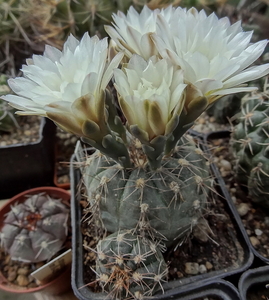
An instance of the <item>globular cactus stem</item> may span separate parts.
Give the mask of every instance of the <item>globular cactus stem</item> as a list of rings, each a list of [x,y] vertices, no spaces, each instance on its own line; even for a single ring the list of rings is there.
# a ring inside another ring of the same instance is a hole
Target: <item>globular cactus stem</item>
[[[144,237],[132,234],[131,230],[125,230],[114,233],[99,241],[97,248],[96,272],[103,290],[107,292],[115,299],[127,299],[131,298],[140,300],[151,296],[157,290],[162,288],[162,282],[165,281],[167,273],[167,266],[159,249],[158,246],[151,241]]]
[[[269,124],[269,104],[268,100],[263,98],[264,96],[268,97],[269,93],[268,89],[252,98],[247,100],[242,104],[242,109],[238,117],[239,122],[235,125],[233,129],[231,142],[233,151],[236,158],[235,172],[237,181],[242,185],[247,187],[251,200],[256,203],[265,207],[269,208]]]
[[[44,193],[40,193],[29,197],[25,202],[12,206],[4,221],[4,225],[0,233],[1,245],[10,255],[12,260],[16,260],[33,263],[48,260],[60,250],[66,239],[68,231],[69,208],[59,199],[55,199]]]
[[[163,160],[160,168],[155,171],[150,170],[145,156],[141,150],[134,147],[130,156],[135,166],[129,169],[125,169],[119,164],[103,155],[99,152],[95,152],[86,162],[83,177],[95,223],[111,233],[123,230],[135,230],[139,235],[150,238],[154,241],[160,241],[167,246],[174,244],[190,232],[203,214],[207,201],[208,194],[212,184],[207,163],[202,150],[190,144],[186,144],[177,148],[173,156]]]

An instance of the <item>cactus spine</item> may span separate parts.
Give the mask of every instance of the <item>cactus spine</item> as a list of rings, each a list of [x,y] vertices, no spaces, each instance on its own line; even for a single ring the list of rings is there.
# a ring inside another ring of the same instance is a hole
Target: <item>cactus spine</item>
[[[175,153],[170,157],[164,158],[160,168],[154,171],[150,170],[147,160],[141,149],[141,144],[135,140],[131,149],[130,156],[133,164],[132,168],[125,169],[115,161],[106,157],[97,151],[87,159],[83,177],[92,214],[92,221],[96,226],[105,230],[109,235],[99,242],[97,249],[97,272],[100,284],[108,293],[112,292],[116,299],[126,299],[128,295],[136,299],[142,299],[147,296],[151,296],[156,290],[161,288],[161,283],[166,277],[166,267],[161,252],[167,247],[175,245],[185,239],[203,215],[211,183],[208,167],[202,151],[191,142],[186,140],[177,147]],[[129,262],[134,252],[146,258],[142,266]],[[144,267],[148,270],[146,275],[142,275]],[[118,264],[119,256],[124,262]],[[154,262],[147,266],[148,260]],[[137,275],[137,280],[133,279]]]
[[[110,293],[111,296],[116,299],[128,298],[130,296],[136,299],[143,299],[144,296],[151,296],[153,292],[161,286],[161,283],[167,272],[167,267],[160,251],[153,242],[143,237],[133,234],[127,230],[113,233],[99,242],[97,246],[97,262],[96,271],[98,275],[101,286]]]

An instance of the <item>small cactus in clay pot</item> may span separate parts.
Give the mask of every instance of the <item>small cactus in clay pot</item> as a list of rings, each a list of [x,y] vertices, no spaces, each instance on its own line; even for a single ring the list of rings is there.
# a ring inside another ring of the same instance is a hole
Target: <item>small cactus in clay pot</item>
[[[12,260],[17,260],[32,263],[49,260],[62,248],[67,236],[68,231],[69,209],[60,199],[55,199],[44,193],[29,196],[23,203],[11,206],[11,209],[6,216],[0,235],[1,241],[1,245],[10,256]]]

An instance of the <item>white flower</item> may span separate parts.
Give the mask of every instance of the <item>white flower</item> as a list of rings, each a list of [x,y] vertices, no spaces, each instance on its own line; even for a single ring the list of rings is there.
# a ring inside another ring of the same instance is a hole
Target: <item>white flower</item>
[[[43,56],[39,55],[33,55],[32,59],[27,59],[27,65],[23,65],[22,70],[24,77],[19,77],[8,81],[11,88],[17,95],[8,95],[1,97],[17,109],[22,110],[19,114],[29,114],[47,116],[66,129],[75,133],[80,134],[80,124],[87,118],[96,120],[98,112],[97,111],[100,107],[98,102],[113,74],[113,69],[117,67],[123,55],[122,53],[118,54],[107,67],[107,58],[108,46],[107,39],[100,40],[97,36],[90,38],[86,32],[80,42],[76,38],[71,35],[65,43],[62,51],[50,46],[46,46]],[[70,128],[66,128],[67,124]]]
[[[184,90],[186,86],[183,81],[183,72],[179,68],[175,67],[167,59],[158,59],[155,55],[146,62],[140,55],[133,55],[128,64],[123,70],[118,69],[114,70],[115,82],[115,86],[120,96],[119,101],[121,107],[130,127],[134,125],[139,127],[139,129],[147,133],[147,140],[151,141],[154,137],[170,133],[175,128],[171,128],[171,123],[176,115],[180,115],[184,105]]]
[[[199,12],[194,8],[187,10],[180,7],[173,11],[168,21],[160,13],[157,20],[158,28],[152,37],[162,57],[169,57],[173,62],[181,67],[184,72],[184,78],[188,83],[192,83],[204,96],[208,97],[209,103],[213,102],[222,95],[253,90],[253,87],[246,87],[244,83],[264,76],[269,73],[269,64],[257,66],[251,66],[262,54],[266,46],[268,41],[264,40],[253,44],[250,43],[252,32],[243,32],[240,21],[232,25],[227,17],[219,19],[213,12],[209,17],[203,10]]]
[[[153,11],[146,6],[144,6],[140,14],[132,7],[128,10],[127,15],[125,15],[121,12],[118,12],[118,14],[113,14],[114,25],[115,29],[111,26],[105,26],[105,29],[111,38],[115,41],[119,48],[121,50],[125,52],[126,56],[130,58],[132,54],[136,53],[147,59],[156,54],[157,54],[157,50],[155,46],[150,37],[151,34],[156,31],[156,23],[158,14],[162,14],[165,19],[169,20],[170,16],[175,9],[171,6],[162,10],[157,9]]]
[[[145,6],[140,15],[133,7],[129,10],[126,16],[121,12],[114,16],[114,28],[107,26],[106,29],[108,33],[117,44],[119,49],[124,51],[129,58],[134,53],[141,55],[146,60],[153,55],[159,55],[163,58],[169,58],[184,71],[184,78],[187,83],[191,83],[197,91],[197,93],[207,97],[209,104],[226,94],[253,91],[256,87],[247,87],[244,83],[262,77],[269,73],[269,65],[251,66],[262,54],[267,44],[267,40],[262,41],[252,44],[250,42],[252,36],[252,32],[243,32],[240,21],[232,25],[227,17],[219,19],[213,12],[210,16],[207,16],[204,10],[198,11],[194,8],[187,10],[180,7],[176,8],[170,6],[162,10],[151,10]]]

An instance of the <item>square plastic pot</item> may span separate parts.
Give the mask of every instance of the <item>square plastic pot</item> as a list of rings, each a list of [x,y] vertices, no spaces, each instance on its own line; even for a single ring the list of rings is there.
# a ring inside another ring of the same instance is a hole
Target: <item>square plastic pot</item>
[[[269,299],[263,297],[269,296],[269,288],[265,287],[269,284],[269,265],[261,267],[252,269],[251,269],[244,272],[240,278],[238,287],[241,298],[244,300]],[[265,290],[266,296],[262,295],[262,289],[263,290]],[[254,295],[255,296],[251,296],[250,289],[252,289],[252,295]],[[260,297],[259,298],[258,294],[261,293]]]
[[[84,258],[83,243],[83,239],[80,222],[81,222],[82,214],[80,203],[81,197],[80,192],[78,188],[81,183],[81,176],[80,171],[77,167],[74,154],[71,159],[70,175],[71,181],[71,211],[72,233],[72,271],[71,282],[74,294],[79,300],[93,300],[104,299],[111,300],[106,294],[100,293],[94,293],[87,287],[83,277],[83,270],[84,266],[83,262]],[[204,282],[210,280],[215,282],[222,278],[229,277],[233,275],[238,275],[250,267],[253,260],[253,255],[246,240],[246,236],[242,231],[242,225],[238,216],[235,208],[230,201],[223,201],[226,210],[230,217],[236,231],[238,241],[241,247],[243,260],[242,264],[236,268],[229,270],[226,269],[217,271],[213,271],[205,274],[197,275],[187,278],[166,282],[163,286],[165,293],[157,293],[151,298],[156,300],[175,299],[182,299],[177,297],[183,290],[187,293],[193,289],[193,283],[197,287],[199,286],[203,289]],[[216,182],[219,187],[218,192],[221,196],[224,196],[222,192],[222,183]],[[194,299],[196,298],[186,298],[186,300]],[[236,298],[227,298],[235,300]]]
[[[19,144],[0,147],[0,164],[1,168],[0,177],[0,199],[7,199],[25,190],[36,187],[54,185],[53,180],[55,152],[55,139],[56,127],[53,122],[45,118],[41,118],[39,134],[39,138],[36,142],[25,144]]]
[[[242,300],[238,290],[233,284],[225,280],[220,279],[216,281],[206,281],[201,284],[201,282],[195,283],[185,289],[186,290],[182,289],[180,293],[175,296],[174,300],[192,300],[208,298],[216,300]]]

